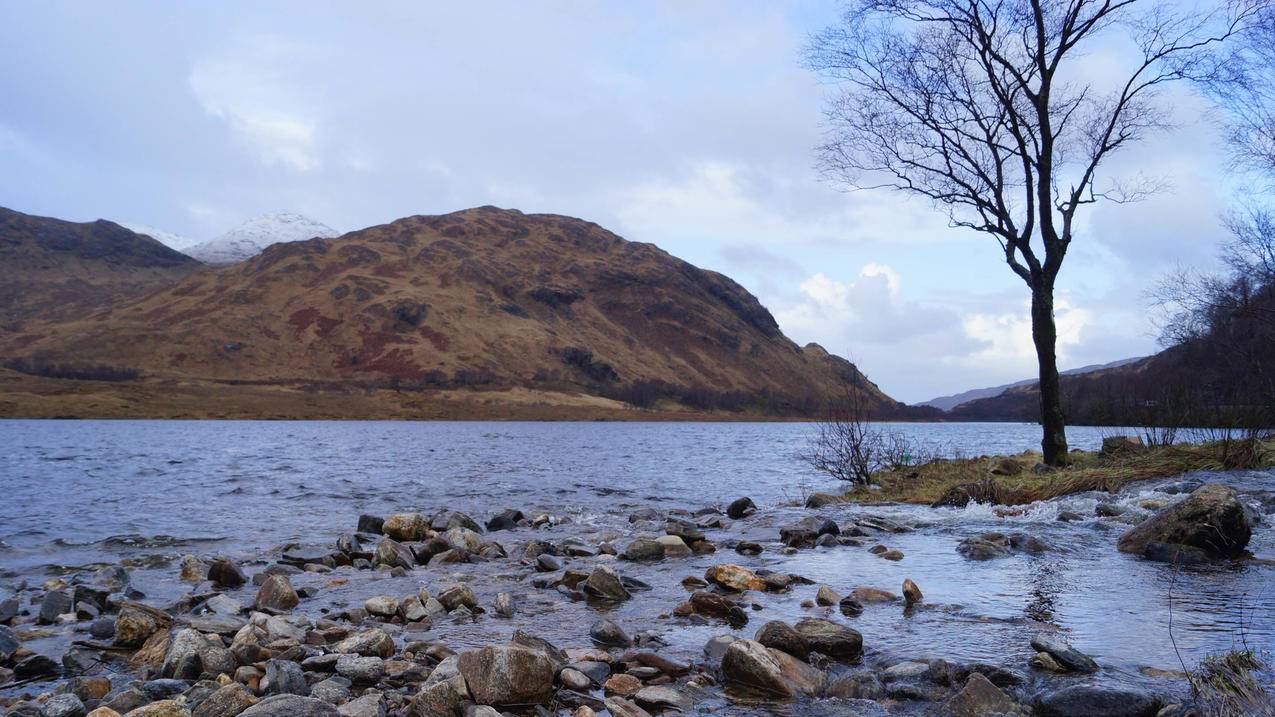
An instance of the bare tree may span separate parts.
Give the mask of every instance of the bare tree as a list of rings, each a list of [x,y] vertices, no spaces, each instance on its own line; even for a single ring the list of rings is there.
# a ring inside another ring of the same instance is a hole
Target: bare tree
[[[872,474],[879,466],[882,435],[870,423],[869,409],[862,392],[848,382],[844,382],[839,395],[830,395],[826,417],[814,425],[813,434],[799,457],[812,468],[840,480],[860,485],[871,485]]]
[[[854,0],[840,23],[817,35],[807,50],[807,65],[841,89],[827,107],[828,140],[820,152],[820,165],[829,177],[852,188],[888,188],[927,198],[947,210],[951,225],[989,234],[999,242],[1006,264],[1030,289],[1033,339],[1038,357],[1043,451],[1046,462],[1055,466],[1067,460],[1067,443],[1056,352],[1054,288],[1074,234],[1079,208],[1099,201],[1132,202],[1159,188],[1147,179],[1099,181],[1102,164],[1115,153],[1168,123],[1170,110],[1157,96],[1166,83],[1216,74],[1213,47],[1239,30],[1264,0],[1247,0],[1206,13],[1187,12],[1170,3],[1128,0]],[[1121,76],[1108,73],[1093,83],[1076,65],[1104,36],[1129,45],[1134,57]]]

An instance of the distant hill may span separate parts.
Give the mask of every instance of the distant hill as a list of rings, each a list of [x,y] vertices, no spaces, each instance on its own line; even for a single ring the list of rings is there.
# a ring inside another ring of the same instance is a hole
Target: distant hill
[[[326,225],[297,214],[287,213],[274,213],[256,217],[214,239],[184,248],[185,253],[208,264],[217,265],[233,264],[255,256],[274,244],[299,241],[315,238],[330,238],[339,235],[336,231]]]
[[[38,317],[45,320],[74,319],[116,301],[139,296],[158,287],[168,286],[201,268],[201,263],[152,239],[105,220],[79,223],[29,215],[0,207],[0,335],[17,330],[21,323]]]
[[[183,253],[188,249],[200,243],[199,239],[178,234],[160,229],[147,225],[131,223],[121,223],[122,226],[136,233],[148,236],[158,241],[168,247]]]
[[[960,393],[928,400],[914,405],[923,406],[931,406],[946,411],[950,411],[959,405],[980,399],[995,397],[1010,389],[1037,384],[1037,379],[1033,378],[993,387],[968,390]],[[1095,364],[1060,372],[1064,375],[1078,375],[1118,367],[1139,361],[1142,357],[1119,360],[1105,364]]]
[[[393,401],[437,392],[530,391],[544,402],[564,396],[591,396],[595,407],[744,411],[770,415],[814,415],[844,381],[855,387],[875,416],[904,417],[916,411],[888,397],[851,363],[812,344],[801,348],[789,340],[755,297],[726,276],[697,268],[651,245],[627,241],[593,223],[569,217],[484,207],[438,216],[415,216],[333,238],[279,243],[236,265],[205,270],[138,297],[68,320],[49,322],[0,338],[0,357],[36,366],[84,363],[142,375],[141,384],[218,385],[217,402],[240,386],[281,387],[305,391],[375,391]],[[121,403],[167,400],[159,393],[144,399],[121,397]]]

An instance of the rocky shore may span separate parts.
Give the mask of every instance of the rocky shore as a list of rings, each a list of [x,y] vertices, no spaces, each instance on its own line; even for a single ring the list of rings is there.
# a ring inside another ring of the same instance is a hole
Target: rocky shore
[[[817,497],[804,517],[768,528],[769,540],[737,540],[731,526],[757,520],[754,502],[742,497],[724,506],[692,511],[643,508],[631,514],[629,532],[598,536],[550,515],[506,510],[478,520],[457,510],[358,517],[350,532],[331,537],[326,547],[285,546],[269,560],[251,564],[216,555],[185,555],[170,569],[189,588],[171,604],[157,605],[135,586],[125,565],[73,572],[38,586],[21,585],[0,607],[0,702],[3,714],[36,717],[383,717],[493,717],[500,715],[790,714],[1099,717],[1169,717],[1193,714],[1181,685],[1170,678],[1158,692],[1103,679],[1105,666],[1052,631],[1022,633],[1033,656],[1025,662],[955,662],[922,654],[900,657],[872,650],[873,636],[854,627],[865,611],[940,612],[951,609],[911,579],[887,586],[819,584],[798,574],[745,567],[746,558],[769,552],[856,551],[906,565],[906,557],[890,540],[918,527],[866,513],[841,523],[817,513]],[[1226,486],[1209,484],[1133,526],[1118,540],[1118,549],[1148,559],[1187,563],[1241,558],[1255,522],[1261,520]],[[961,540],[952,555],[953,565],[1053,549],[1030,534],[987,533]],[[671,634],[693,629],[712,633],[695,656],[668,650]],[[677,594],[639,625],[622,618],[624,604]],[[806,616],[794,621],[767,619],[767,605],[795,602]],[[561,624],[547,608],[568,603],[580,607],[578,624]],[[691,573],[679,566],[708,556],[709,568]],[[58,638],[61,655],[31,648]]]

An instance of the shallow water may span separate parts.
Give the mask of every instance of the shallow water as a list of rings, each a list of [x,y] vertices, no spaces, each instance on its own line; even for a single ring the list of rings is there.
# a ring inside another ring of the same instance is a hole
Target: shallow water
[[[1244,639],[1250,646],[1275,650],[1275,567],[1252,561],[1178,570],[1118,553],[1113,546],[1128,523],[1092,515],[1100,495],[1078,495],[1033,506],[1022,515],[1003,519],[982,505],[963,509],[834,506],[819,511],[843,524],[858,515],[880,515],[920,526],[915,531],[869,538],[905,552],[902,562],[883,561],[863,548],[812,549],[784,556],[778,548],[778,526],[811,512],[792,505],[808,492],[841,487],[804,466],[797,456],[811,430],[802,424],[3,421],[0,517],[0,597],[82,565],[134,562],[134,582],[159,606],[190,589],[178,581],[176,561],[182,554],[227,554],[248,562],[270,560],[290,541],[329,548],[340,533],[353,531],[358,514],[458,509],[481,521],[507,507],[569,519],[550,529],[493,533],[508,549],[529,538],[627,542],[634,532],[661,533],[659,524],[630,524],[628,516],[639,507],[699,509],[749,494],[762,510],[754,517],[708,533],[720,552],[652,565],[619,564],[619,569],[654,586],[613,610],[629,631],[655,630],[669,643],[669,653],[695,658],[708,637],[730,631],[721,625],[696,626],[666,617],[687,594],[678,581],[724,561],[797,573],[844,593],[864,584],[897,592],[905,576],[922,586],[927,608],[907,613],[896,605],[871,605],[861,617],[843,618],[864,634],[870,660],[883,663],[912,657],[986,661],[1026,671],[1031,635],[1055,630],[1103,664],[1102,680],[1180,688],[1145,676],[1139,668],[1176,670]],[[512,622],[488,618],[470,625],[437,624],[427,635],[456,647],[492,642],[521,626],[566,646],[584,646],[597,609],[530,586],[528,570],[506,560],[485,564],[425,569],[405,578],[338,569],[351,582],[333,586],[332,575],[304,575],[293,582],[324,587],[313,604],[329,608],[357,605],[374,594],[406,595],[458,572],[474,577],[473,588],[486,605],[502,589],[518,595],[522,617]],[[970,455],[1012,453],[1036,447],[1039,428],[1026,424],[900,424],[894,427],[915,439]],[[1056,548],[1049,552],[984,562],[968,562],[954,551],[961,538],[992,530],[1029,532]],[[798,604],[816,591],[811,585],[787,595],[755,595],[758,608],[740,635],[750,636],[766,621],[820,614]],[[1189,477],[1227,482],[1268,511],[1275,474],[1257,472]],[[1175,501],[1182,495],[1161,491],[1175,480],[1134,486],[1114,499],[1142,517],[1141,500]],[[1275,516],[1267,516],[1249,547],[1258,557],[1275,558]],[[1094,448],[1114,429],[1070,428],[1075,447]],[[723,546],[743,538],[768,545],[758,558],[740,556]],[[1055,519],[1062,508],[1092,517],[1074,524]],[[567,566],[587,569],[592,559],[573,559]],[[251,587],[234,596],[251,603]]]

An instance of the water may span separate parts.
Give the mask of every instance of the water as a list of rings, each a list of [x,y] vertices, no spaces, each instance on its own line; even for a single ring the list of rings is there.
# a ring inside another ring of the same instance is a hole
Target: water
[[[176,579],[179,556],[229,554],[259,569],[287,542],[329,548],[340,533],[352,531],[358,514],[451,508],[470,513],[481,522],[505,507],[567,519],[553,529],[493,533],[510,551],[529,538],[627,542],[636,531],[660,532],[655,524],[631,525],[627,517],[639,507],[699,509],[749,494],[761,508],[759,515],[707,536],[720,546],[741,538],[767,543],[766,553],[751,559],[730,550],[647,566],[621,563],[620,570],[655,586],[614,610],[631,632],[650,629],[664,636],[671,654],[694,659],[709,637],[729,631],[721,625],[691,626],[665,616],[688,594],[678,582],[720,561],[794,572],[846,594],[859,585],[897,591],[906,576],[925,590],[927,608],[906,614],[896,605],[871,606],[851,623],[862,632],[872,661],[935,657],[991,662],[1026,671],[1030,635],[1056,630],[1105,666],[1101,679],[1179,689],[1147,675],[1147,667],[1173,671],[1243,640],[1253,647],[1275,649],[1275,567],[1258,561],[1178,570],[1118,553],[1113,546],[1127,523],[1092,515],[1100,496],[1080,495],[1031,506],[1022,516],[1001,517],[983,505],[964,509],[834,506],[819,511],[843,523],[863,514],[887,516],[919,527],[911,532],[874,538],[907,554],[900,563],[883,560],[861,548],[814,549],[784,556],[777,547],[778,526],[811,512],[794,505],[806,493],[842,487],[804,466],[797,456],[811,430],[803,424],[58,421],[1,421],[0,596],[83,567],[126,561],[152,603],[162,605],[190,589]],[[464,572],[485,604],[501,589],[516,592],[522,617],[512,622],[486,618],[475,625],[437,624],[428,635],[455,647],[489,643],[522,626],[567,646],[588,646],[587,629],[597,609],[530,586],[530,570],[510,561],[419,570],[405,579],[346,570],[349,583],[333,584],[331,575],[304,575],[294,582],[323,588],[304,608],[357,605],[374,594],[406,595]],[[899,424],[892,427],[923,443],[971,455],[1013,453],[1036,447],[1040,429],[1030,424]],[[1031,533],[1056,548],[1048,553],[983,562],[968,562],[953,550],[961,538],[987,531]],[[823,614],[798,604],[815,593],[812,585],[785,595],[754,595],[758,609],[740,635],[751,636],[765,621]],[[1192,477],[1226,482],[1268,511],[1275,474],[1256,472]],[[1161,490],[1177,480],[1134,486],[1114,499],[1142,517],[1141,500],[1171,502],[1183,496]],[[1275,517],[1266,518],[1249,547],[1258,557],[1275,558]],[[1072,446],[1094,449],[1111,430],[1071,428]],[[1055,520],[1063,508],[1092,517],[1076,524]],[[63,644],[51,638],[42,645],[54,651]],[[251,587],[234,597],[250,603]]]

